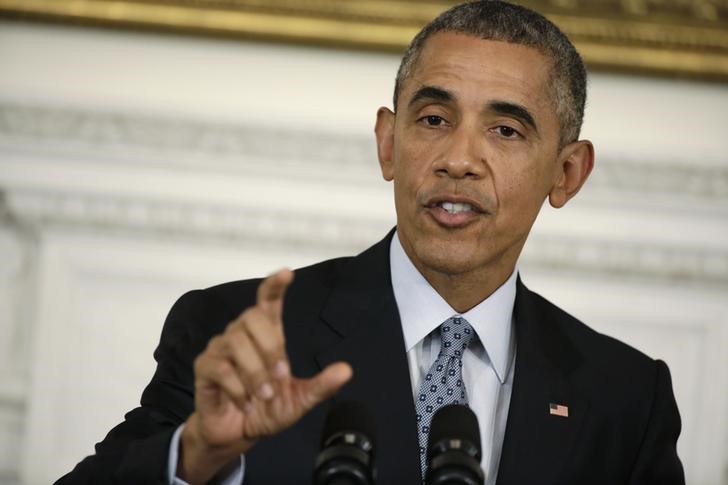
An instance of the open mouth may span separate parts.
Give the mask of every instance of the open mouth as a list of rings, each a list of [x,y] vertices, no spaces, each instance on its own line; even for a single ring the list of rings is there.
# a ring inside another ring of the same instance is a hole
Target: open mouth
[[[455,214],[469,212],[480,213],[484,213],[487,211],[474,200],[470,198],[461,196],[438,196],[430,198],[425,204],[425,207],[432,209],[439,208],[448,213]]]
[[[457,214],[457,213],[473,211],[473,206],[468,203],[460,203],[458,202],[456,203],[444,201],[436,205],[451,214]]]
[[[445,196],[440,196],[429,200],[425,206],[430,214],[437,223],[444,227],[453,228],[464,226],[474,221],[487,212],[474,201],[458,196],[449,197]]]

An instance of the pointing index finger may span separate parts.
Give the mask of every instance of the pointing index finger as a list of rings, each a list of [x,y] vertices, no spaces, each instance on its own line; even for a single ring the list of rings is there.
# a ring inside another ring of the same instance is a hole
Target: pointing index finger
[[[294,274],[289,268],[283,268],[270,275],[261,282],[257,290],[257,305],[265,311],[273,319],[277,322],[282,322],[282,316],[283,300],[286,290],[293,280]]]

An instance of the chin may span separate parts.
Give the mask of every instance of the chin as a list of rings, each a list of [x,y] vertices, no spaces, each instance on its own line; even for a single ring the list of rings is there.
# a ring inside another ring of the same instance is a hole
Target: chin
[[[448,275],[456,275],[466,273],[479,267],[477,263],[478,259],[473,251],[462,248],[453,247],[453,244],[441,244],[415,243],[415,256],[419,261],[421,265],[428,270]]]

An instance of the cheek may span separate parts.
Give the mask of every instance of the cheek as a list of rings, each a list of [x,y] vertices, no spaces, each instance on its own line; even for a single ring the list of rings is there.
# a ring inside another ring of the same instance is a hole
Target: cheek
[[[419,147],[411,146],[413,147],[401,148],[394,166],[394,174],[395,192],[401,195],[408,194],[409,197],[413,197],[421,188],[425,184],[429,174],[431,164],[427,157],[428,151]]]
[[[541,167],[541,164],[512,162],[509,169],[498,172],[494,172],[493,181],[500,209],[520,218],[530,218],[529,215],[537,213],[546,197],[550,189],[549,177]]]

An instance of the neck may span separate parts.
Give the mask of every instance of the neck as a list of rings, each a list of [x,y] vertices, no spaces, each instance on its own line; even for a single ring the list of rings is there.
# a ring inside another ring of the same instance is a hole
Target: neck
[[[443,298],[449,305],[459,313],[465,313],[486,299],[508,280],[514,270],[515,264],[495,268],[452,274],[418,268],[428,282]]]

